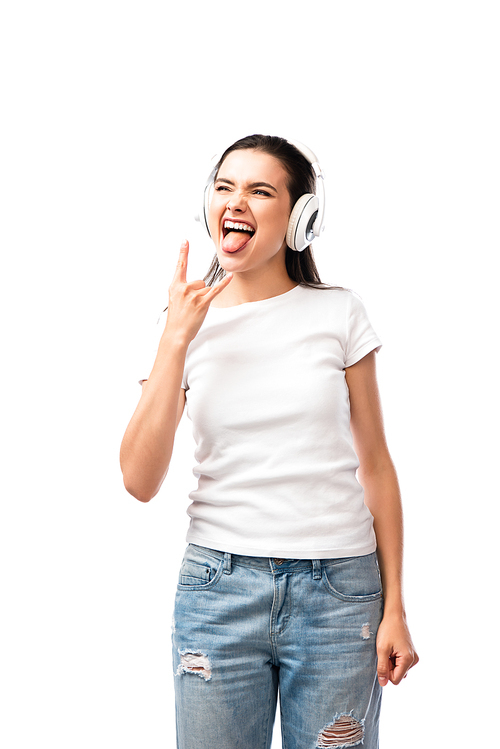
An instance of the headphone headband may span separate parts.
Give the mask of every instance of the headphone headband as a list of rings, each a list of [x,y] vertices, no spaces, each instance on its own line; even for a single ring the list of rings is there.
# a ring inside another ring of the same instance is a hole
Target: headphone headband
[[[301,251],[306,249],[315,237],[319,237],[324,228],[323,224],[325,204],[324,176],[316,156],[308,147],[298,141],[292,140],[286,141],[296,148],[312,166],[316,177],[316,194],[306,193],[299,198],[293,207],[290,216],[286,237],[287,244],[292,250]],[[221,155],[215,155],[212,160],[212,168],[206,182],[204,193],[203,207],[196,219],[201,222],[210,237],[208,214],[216,171]]]

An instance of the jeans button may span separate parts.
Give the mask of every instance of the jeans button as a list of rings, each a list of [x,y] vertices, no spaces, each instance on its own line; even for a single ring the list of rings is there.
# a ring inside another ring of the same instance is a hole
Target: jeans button
[[[275,558],[274,561],[277,566],[282,565],[284,562],[284,560],[282,559]]]

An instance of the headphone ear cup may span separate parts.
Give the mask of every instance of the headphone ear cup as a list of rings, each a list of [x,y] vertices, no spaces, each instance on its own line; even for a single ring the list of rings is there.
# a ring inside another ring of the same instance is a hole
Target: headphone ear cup
[[[319,201],[316,195],[308,193],[301,196],[297,201],[292,210],[288,225],[286,237],[286,243],[291,249],[299,252],[304,250],[313,240],[314,234],[312,230],[312,226],[319,210]]]

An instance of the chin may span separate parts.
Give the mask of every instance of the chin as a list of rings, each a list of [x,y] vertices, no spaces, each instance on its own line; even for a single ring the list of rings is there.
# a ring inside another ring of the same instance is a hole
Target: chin
[[[227,272],[231,272],[231,259],[226,257],[222,256],[221,257],[222,253],[217,252],[217,256],[220,267]]]

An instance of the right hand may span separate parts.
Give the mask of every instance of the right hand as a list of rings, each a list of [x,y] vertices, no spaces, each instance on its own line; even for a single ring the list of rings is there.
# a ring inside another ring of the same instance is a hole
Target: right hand
[[[186,239],[181,245],[179,258],[173,280],[169,288],[169,301],[166,328],[181,335],[187,343],[191,342],[198,332],[206,316],[211,302],[232,280],[233,274],[228,274],[219,283],[212,287],[207,287],[201,279],[188,283],[186,277],[189,247],[189,243]]]

